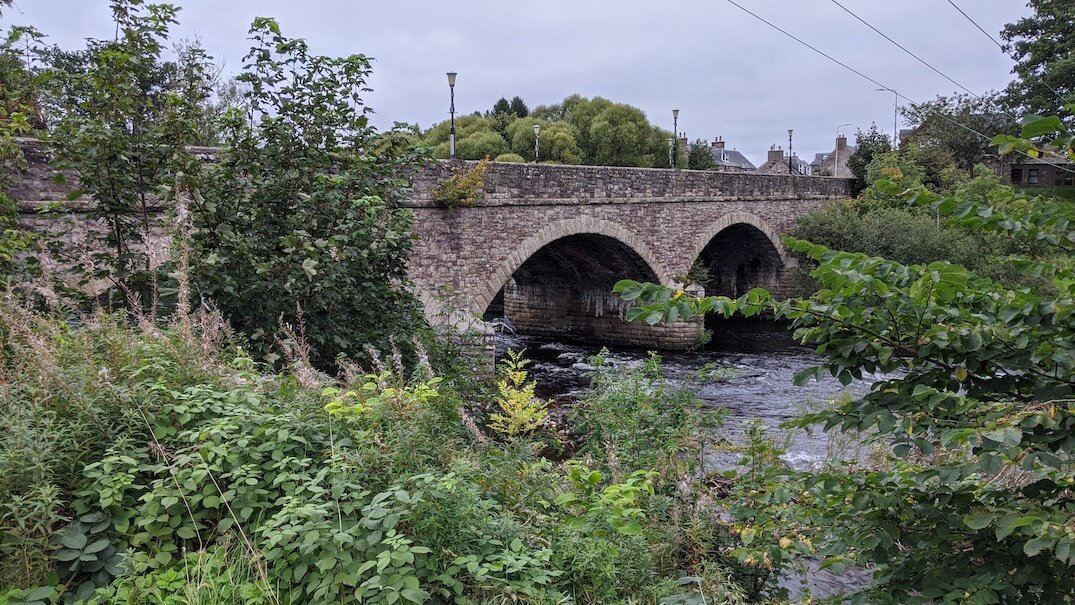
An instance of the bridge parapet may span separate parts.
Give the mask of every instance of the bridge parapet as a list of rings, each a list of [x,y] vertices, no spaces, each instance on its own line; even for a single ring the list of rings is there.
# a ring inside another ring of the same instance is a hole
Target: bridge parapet
[[[501,206],[622,204],[786,200],[819,200],[851,196],[853,179],[707,171],[543,164],[490,163],[485,175],[484,194],[474,206]],[[473,167],[477,162],[439,161],[424,168],[414,176],[411,196],[403,203],[409,207],[435,207],[431,191],[454,172]]]

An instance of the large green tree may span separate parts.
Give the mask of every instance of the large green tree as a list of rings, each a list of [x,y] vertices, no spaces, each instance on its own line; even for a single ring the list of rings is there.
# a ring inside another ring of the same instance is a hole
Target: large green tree
[[[416,149],[399,130],[380,133],[369,126],[362,97],[371,67],[363,54],[339,58],[311,54],[305,41],[284,37],[275,21],[259,17],[250,32],[255,43],[238,78],[244,85],[245,104],[254,112],[253,124],[237,109],[227,113],[224,147],[218,162],[209,165],[192,185],[194,283],[199,293],[219,307],[235,328],[246,334],[256,355],[271,359],[282,323],[290,324],[292,335],[304,336],[313,362],[321,368],[332,367],[339,354],[362,358],[366,344],[386,351],[392,341],[406,346],[421,319],[416,302],[407,289],[406,260],[411,246],[413,213],[392,207],[406,191],[405,173],[419,161],[422,147]]]
[[[1050,115],[1059,113],[1065,104],[1075,103],[1075,0],[1029,0],[1028,5],[1033,11],[1032,15],[1007,25],[1001,33],[1005,43],[1004,48],[1017,62],[1013,70],[1017,77],[1009,86],[1006,92],[1007,100],[1011,107],[1025,114]]]
[[[949,153],[956,161],[959,168],[969,174],[974,165],[996,155],[990,144],[991,137],[1000,134],[1014,134],[1018,128],[1015,122],[1000,106],[998,99],[991,96],[983,97],[974,97],[964,94],[957,94],[949,97],[939,96],[933,100],[920,103],[911,103],[902,108],[902,114],[912,131],[905,141],[921,148],[935,148]]]
[[[539,141],[540,161],[567,164],[581,164],[581,153],[576,140],[576,131],[570,124],[563,122],[555,122],[551,123],[533,118],[527,118],[515,121],[509,128],[509,135],[511,139],[511,152],[529,160],[533,159],[535,136],[533,130],[535,124],[541,126]]]
[[[867,186],[867,168],[877,155],[891,151],[892,145],[890,138],[878,129],[874,123],[867,132],[856,131],[856,149],[848,158],[848,167],[856,179],[856,190],[860,191]]]
[[[688,168],[696,170],[706,170],[715,166],[715,161],[713,155],[710,150],[710,146],[707,141],[703,139],[699,139],[690,145],[688,152]]]

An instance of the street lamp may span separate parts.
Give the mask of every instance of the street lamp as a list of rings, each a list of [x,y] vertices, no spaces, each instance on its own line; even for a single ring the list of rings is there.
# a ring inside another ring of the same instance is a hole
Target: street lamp
[[[670,168],[674,167],[673,151],[675,142],[675,137],[667,139],[668,145],[668,159]]]
[[[893,149],[897,149],[897,121],[898,103],[899,95],[897,91],[887,88],[879,88],[875,91],[886,92],[890,92],[894,94],[893,126],[893,132],[892,143]]]
[[[792,150],[792,141],[793,129],[788,129],[789,144],[788,159],[789,175],[793,175],[794,173],[792,166],[792,159],[793,155]]]
[[[454,114],[455,110],[454,103],[454,90],[457,74],[456,72],[447,72],[447,77],[450,88],[451,101],[450,102],[450,114],[451,118],[450,133],[450,159],[455,160],[455,137],[456,135],[454,121]]]
[[[851,125],[850,123],[847,123],[836,126],[836,148],[833,169],[831,176],[838,177],[839,162],[838,164],[839,156],[839,149],[840,128]]]
[[[674,109],[672,110],[674,122],[673,134],[674,142],[672,160],[672,166],[676,167],[678,163],[678,144],[675,144],[675,139],[678,139],[678,118],[680,111],[679,109]]]
[[[537,163],[539,159],[539,149],[540,131],[541,127],[540,124],[534,124],[533,129],[535,137],[534,158],[535,163]]]

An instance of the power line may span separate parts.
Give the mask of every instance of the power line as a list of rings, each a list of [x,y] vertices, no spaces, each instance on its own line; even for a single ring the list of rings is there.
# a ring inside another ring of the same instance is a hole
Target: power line
[[[1004,46],[998,41],[988,32],[984,29],[972,18],[970,16],[951,0],[946,1],[961,14],[972,24],[1004,52]]]
[[[879,35],[911,56],[928,68],[971,95],[980,100],[982,97],[953,79],[892,38],[879,30],[842,4],[837,0],[829,0],[834,4]]]
[[[877,80],[852,67],[797,37],[746,8],[734,0],[725,0],[729,3],[767,25],[815,52],[877,86],[893,92],[896,97],[913,104],[917,104],[914,100],[903,95],[893,88],[886,86]],[[943,114],[937,113],[938,117],[987,141],[991,141],[992,137],[984,134]],[[1069,169],[1061,165],[1055,165],[1058,169],[1075,175],[1075,170]],[[1020,150],[1015,151],[1031,159],[1036,159],[1029,154]]]

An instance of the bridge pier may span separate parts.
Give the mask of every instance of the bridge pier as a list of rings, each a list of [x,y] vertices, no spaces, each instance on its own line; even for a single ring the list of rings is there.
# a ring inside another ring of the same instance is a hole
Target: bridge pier
[[[628,322],[624,319],[628,305],[611,293],[611,288],[595,288],[582,291],[561,285],[526,285],[510,280],[504,289],[504,315],[519,333],[555,339],[565,339],[593,344],[628,346],[666,350],[687,350],[699,344],[704,330],[704,322],[702,318],[652,326],[640,321]]]

